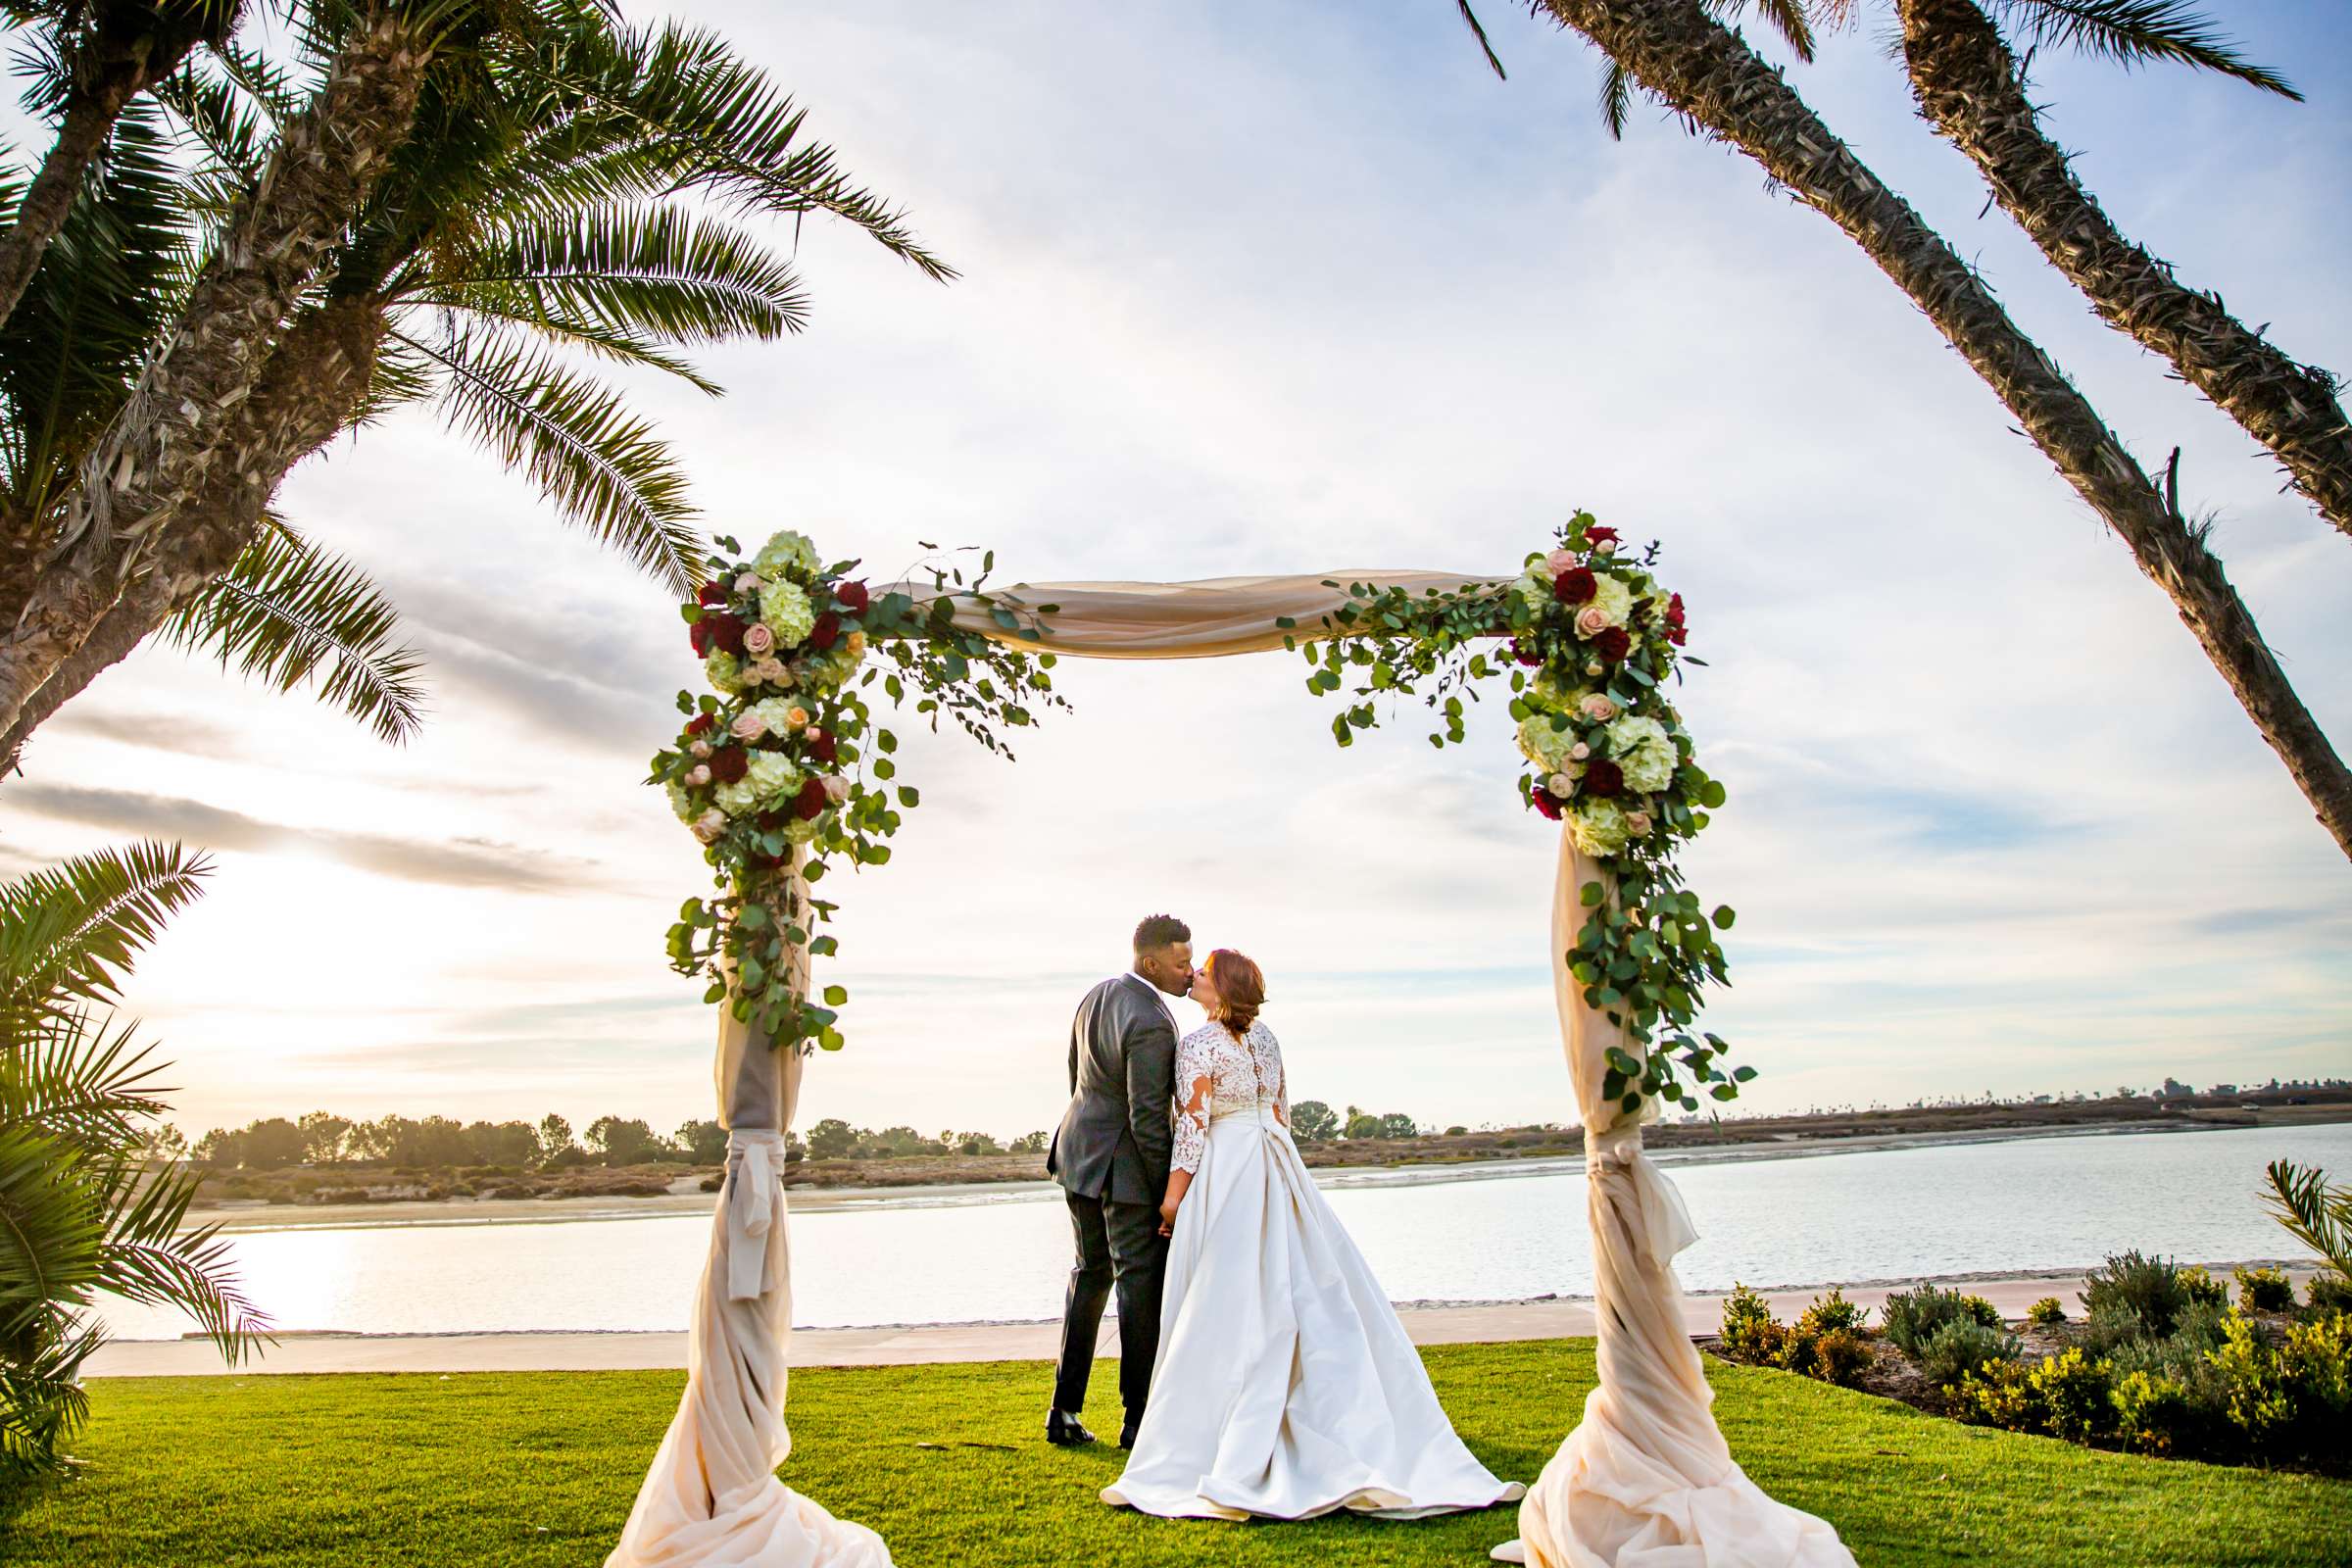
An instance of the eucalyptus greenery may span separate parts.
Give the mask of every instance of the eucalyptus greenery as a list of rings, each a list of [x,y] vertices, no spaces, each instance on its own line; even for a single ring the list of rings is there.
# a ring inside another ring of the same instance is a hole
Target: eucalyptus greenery
[[[1701,1092],[1717,1102],[1732,1102],[1755,1069],[1725,1066],[1729,1048],[1719,1035],[1692,1029],[1706,990],[1730,983],[1718,933],[1735,923],[1728,905],[1708,912],[1681,877],[1677,852],[1726,800],[1724,786],[1705,772],[1664,688],[1681,680],[1685,635],[1683,603],[1655,582],[1656,544],[1632,559],[1617,549],[1617,535],[1581,511],[1559,529],[1555,550],[1530,555],[1517,581],[1471,583],[1452,589],[1349,582],[1345,603],[1306,634],[1287,618],[1285,644],[1311,664],[1308,692],[1354,698],[1331,725],[1339,745],[1377,725],[1383,698],[1419,697],[1438,718],[1427,739],[1438,749],[1466,740],[1466,703],[1481,700],[1481,687],[1508,674],[1509,712],[1534,772],[1518,780],[1522,803],[1554,820],[1606,873],[1579,889],[1588,915],[1567,960],[1587,1002],[1623,1029],[1628,1047],[1611,1049],[1603,1092],[1630,1115],[1651,1099],[1697,1111]]]

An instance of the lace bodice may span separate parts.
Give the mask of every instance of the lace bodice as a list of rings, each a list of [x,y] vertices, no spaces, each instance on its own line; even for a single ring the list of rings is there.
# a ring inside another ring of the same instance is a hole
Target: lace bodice
[[[1281,1124],[1288,1128],[1287,1083],[1279,1044],[1263,1020],[1256,1020],[1239,1041],[1222,1024],[1211,1021],[1184,1037],[1177,1045],[1172,1167],[1190,1172],[1199,1168],[1210,1120],[1223,1113],[1270,1107]]]

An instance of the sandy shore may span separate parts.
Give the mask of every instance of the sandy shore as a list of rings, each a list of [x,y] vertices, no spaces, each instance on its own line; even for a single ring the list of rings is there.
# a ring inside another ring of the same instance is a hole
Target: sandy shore
[[[228,1231],[607,1221],[650,1216],[711,1213],[714,1196],[690,1190],[644,1198],[543,1200],[466,1199],[345,1204],[232,1203],[190,1210],[189,1225],[216,1224]],[[2231,1124],[2176,1117],[2103,1124],[1825,1138],[1784,1134],[1753,1143],[1653,1151],[1655,1162],[1668,1168],[2046,1138],[2212,1131]],[[797,1214],[872,1207],[953,1206],[980,1202],[1046,1200],[1058,1189],[1047,1180],[1021,1180],[865,1188],[796,1186],[790,1190],[790,1205]],[[1583,1169],[1581,1156],[1545,1156],[1316,1168],[1317,1185],[1335,1189],[1532,1177]],[[2330,1113],[2297,1120],[2342,1120],[2341,1107],[2314,1107],[2310,1110]]]
[[[438,1373],[683,1368],[688,1345],[684,1332],[544,1333],[459,1335],[290,1335],[246,1368],[225,1368],[208,1344],[198,1340],[118,1342],[101,1347],[85,1367],[91,1377],[324,1373]],[[865,1366],[998,1360],[1052,1360],[1057,1351],[1057,1322],[1039,1321],[795,1330],[789,1350],[793,1366]],[[1544,1298],[1514,1302],[1406,1303],[1399,1314],[1416,1345],[1438,1345],[1590,1336],[1595,1332],[1593,1302],[1585,1298]],[[2020,1319],[2034,1300],[2055,1294],[2075,1313],[2080,1270],[1989,1278],[1969,1275],[1952,1281],[1990,1300],[2006,1318]],[[1721,1294],[1696,1294],[1684,1299],[1685,1329],[1694,1337],[1715,1334],[1721,1322]],[[1767,1292],[1775,1315],[1792,1319],[1826,1285]],[[1847,1298],[1873,1308],[1911,1280],[1844,1285]],[[1115,1321],[1106,1317],[1101,1353],[1116,1354]],[[2312,1271],[2290,1269],[2299,1291]]]

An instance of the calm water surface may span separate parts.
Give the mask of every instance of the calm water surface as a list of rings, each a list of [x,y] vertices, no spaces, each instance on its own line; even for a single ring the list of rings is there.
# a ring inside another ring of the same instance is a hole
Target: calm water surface
[[[2107,1252],[2134,1247],[2195,1262],[2294,1255],[2295,1246],[2264,1213],[2255,1196],[2265,1163],[2283,1156],[2352,1177],[2352,1124],[2164,1134],[2075,1136],[1672,1167],[1702,1239],[1680,1258],[1680,1276],[1691,1290],[2095,1266]],[[683,1329],[710,1237],[710,1217],[702,1214],[242,1233],[229,1240],[249,1292],[281,1329],[372,1333]],[[793,1216],[794,1321],[808,1327],[1048,1318],[1058,1314],[1071,1239],[1057,1193],[947,1200],[897,1198]],[[1582,1173],[1554,1170],[1442,1180],[1352,1179],[1328,1195],[1395,1299],[1503,1299],[1592,1291]],[[121,1338],[171,1338],[186,1326],[175,1316],[113,1301],[104,1314]]]

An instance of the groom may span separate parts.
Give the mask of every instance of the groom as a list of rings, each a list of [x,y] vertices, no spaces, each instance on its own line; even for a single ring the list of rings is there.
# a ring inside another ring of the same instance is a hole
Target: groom
[[[1081,1002],[1073,1022],[1069,1060],[1072,1100],[1054,1135],[1046,1168],[1062,1184],[1074,1230],[1076,1254],[1067,1289],[1059,1364],[1046,1435],[1050,1444],[1074,1445],[1097,1441],[1080,1421],[1106,1298],[1116,1285],[1121,1358],[1120,1386],[1125,1411],[1120,1446],[1131,1447],[1143,1414],[1157,1349],[1166,1240],[1160,1235],[1160,1203],[1169,1175],[1176,1027],[1160,994],[1183,995],[1193,980],[1189,927],[1170,915],[1154,914],[1141,922],[1134,933],[1132,971],[1099,984]]]

